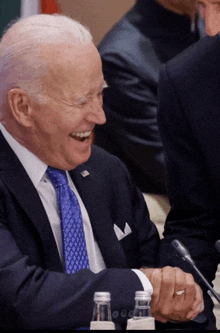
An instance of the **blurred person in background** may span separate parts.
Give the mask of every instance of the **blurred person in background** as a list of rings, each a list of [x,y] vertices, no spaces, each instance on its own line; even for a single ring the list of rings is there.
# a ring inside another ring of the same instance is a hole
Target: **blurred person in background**
[[[160,66],[178,54],[205,35],[203,21],[197,13],[196,0],[137,0],[133,7],[107,34],[101,42],[98,47],[102,59],[104,76],[109,86],[104,93],[104,105],[107,121],[103,126],[95,126],[95,144],[103,148],[117,156],[125,163],[138,187],[145,193],[166,194],[164,175],[164,149],[158,131],[157,118],[157,108],[158,104],[157,89]]]
[[[220,262],[220,255],[215,247],[216,241],[220,239],[220,156],[219,152],[220,142],[220,101],[219,97],[220,81],[220,1],[206,0],[199,0],[198,5],[201,15],[204,19],[206,32],[209,35],[163,66],[161,70],[159,82],[159,90],[158,125],[165,151],[167,179],[167,187],[171,208],[166,221],[164,236],[161,243],[160,255],[161,265],[167,265],[178,266],[187,272],[193,273],[196,280],[202,287],[205,301],[205,313],[208,319],[207,329],[216,329],[216,320],[213,313],[213,301],[207,293],[207,288],[192,270],[190,266],[176,256],[171,245],[172,240],[179,239],[188,249],[197,266],[206,278],[210,284],[214,281],[217,268]]]

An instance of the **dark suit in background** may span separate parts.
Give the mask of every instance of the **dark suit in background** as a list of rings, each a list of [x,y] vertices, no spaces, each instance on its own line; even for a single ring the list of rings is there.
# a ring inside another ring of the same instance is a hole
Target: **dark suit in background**
[[[220,100],[219,96],[220,86],[220,39],[219,35],[213,38],[207,37],[194,45],[164,66],[161,72],[159,84],[159,96],[160,102],[158,112],[158,123],[163,144],[165,148],[168,191],[171,207],[165,226],[164,237],[161,248],[161,265],[168,263],[182,268],[187,271],[191,270],[189,266],[176,256],[171,245],[172,239],[179,239],[189,250],[198,267],[211,284],[214,279],[217,266],[220,261],[220,256],[215,248],[215,243],[220,237]],[[205,287],[204,294],[206,305],[206,311],[210,319],[210,326],[213,319],[211,312],[213,305]]]
[[[138,268],[144,265],[151,267],[155,266],[157,262],[158,247],[159,237],[155,226],[149,219],[148,211],[142,195],[136,188],[123,164],[115,157],[94,146],[89,161],[70,172],[72,178],[88,212],[95,238],[99,246],[107,268],[96,275],[89,270],[82,270],[72,275],[63,274],[63,269],[53,234],[44,208],[36,190],[20,162],[0,132],[0,268],[1,293],[0,298],[0,326],[9,329],[71,329],[75,327],[88,326],[92,318],[93,296],[95,291],[110,291],[112,300],[111,305],[114,315],[114,321],[126,323],[128,312],[134,308],[134,295],[136,290],[143,290],[143,286],[136,274],[127,268]],[[127,223],[131,229],[130,234],[118,241],[114,229],[115,224],[123,232]],[[90,174],[86,177],[81,176],[81,172],[87,170]]]
[[[135,5],[116,25],[105,37],[98,47],[103,63],[103,69],[105,78],[110,87],[104,91],[104,108],[107,119],[107,124],[95,127],[95,143],[121,158],[128,168],[142,192],[162,194],[166,192],[164,180],[164,164],[163,147],[158,132],[156,117],[158,100],[157,95],[157,90],[159,71],[161,64],[166,62],[195,42],[204,35],[204,25],[200,18],[194,32],[191,31],[191,22],[189,17],[175,14],[165,9],[154,0],[138,0]]]

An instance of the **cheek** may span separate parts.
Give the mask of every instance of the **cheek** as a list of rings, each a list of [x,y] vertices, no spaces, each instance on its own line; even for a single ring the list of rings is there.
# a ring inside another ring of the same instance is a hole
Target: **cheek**
[[[37,131],[41,133],[42,135],[46,136],[50,136],[50,135],[55,137],[56,135],[59,136],[63,133],[63,134],[68,131],[68,122],[66,125],[63,121],[62,118],[56,115],[51,117],[52,116],[46,117],[46,116],[38,121],[39,122],[35,123]]]
[[[42,112],[36,113],[33,118],[33,124],[34,122],[33,130],[33,134],[40,140],[44,142],[44,146],[53,146],[54,144],[54,149],[62,149],[68,150],[68,145],[70,145],[73,150],[73,141],[69,134],[80,129],[82,125],[83,121],[82,112],[80,114],[76,112],[75,113],[71,112],[67,112],[66,110],[61,110],[57,111],[53,109],[46,109],[48,110],[43,109]]]

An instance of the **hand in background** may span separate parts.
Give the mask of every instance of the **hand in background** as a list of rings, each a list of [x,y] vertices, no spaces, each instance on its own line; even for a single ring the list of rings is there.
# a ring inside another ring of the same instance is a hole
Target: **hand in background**
[[[149,279],[153,287],[153,291],[151,305],[151,313],[159,322],[165,323],[169,320],[174,321],[183,322],[191,320],[204,310],[203,293],[201,289],[194,280],[192,274],[186,273],[179,268],[166,266],[166,267],[157,269],[143,268],[140,269]]]

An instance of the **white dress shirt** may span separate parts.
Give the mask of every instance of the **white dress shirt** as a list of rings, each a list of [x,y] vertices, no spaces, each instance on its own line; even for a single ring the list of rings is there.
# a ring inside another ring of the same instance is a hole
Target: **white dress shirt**
[[[26,148],[20,144],[9,134],[0,122],[0,129],[3,135],[10,146],[19,159],[37,191],[47,214],[56,243],[62,263],[64,263],[63,255],[62,236],[58,206],[57,205],[56,192],[46,172],[48,166]],[[71,179],[68,172],[66,172],[67,174],[69,185],[77,197],[80,205],[87,249],[89,261],[90,270],[97,273],[106,268],[103,258],[97,243],[94,237],[93,232],[88,214],[76,188]],[[137,274],[141,281],[145,290],[153,289],[149,281],[146,277],[144,273],[139,270],[133,269],[133,271]]]

